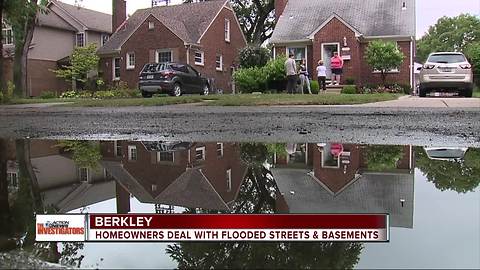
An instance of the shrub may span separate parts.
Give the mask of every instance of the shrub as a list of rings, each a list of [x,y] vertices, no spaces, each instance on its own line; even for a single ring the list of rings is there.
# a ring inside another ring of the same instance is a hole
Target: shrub
[[[240,91],[244,93],[248,93],[260,91],[265,91],[266,87],[267,79],[263,68],[254,67],[252,68],[240,69],[234,73],[234,77],[236,84]]]
[[[348,78],[346,78],[345,81],[347,85],[354,85],[355,83],[355,79],[350,77]]]
[[[80,98],[91,98],[93,97],[93,93],[86,91],[80,91],[82,92],[78,92],[77,97]]]
[[[42,99],[52,99],[57,97],[57,94],[55,92],[51,91],[45,91],[41,93],[39,97]]]
[[[266,65],[270,58],[270,52],[267,48],[256,46],[247,46],[239,51],[239,60],[240,66],[241,68],[262,67]]]
[[[77,92],[72,90],[73,91],[69,91],[63,92],[60,96],[60,98],[77,98]]]
[[[344,86],[341,92],[343,94],[357,94],[356,86],[354,85],[347,85],[345,86]]]
[[[114,98],[116,97],[114,92],[112,91],[98,91],[93,94],[93,98],[104,99],[109,99]]]
[[[311,90],[313,94],[318,94],[319,92],[319,86],[318,81],[314,80],[311,80],[310,83]]]
[[[284,57],[278,57],[275,59],[270,61],[266,64],[264,68],[266,73],[267,79],[269,82],[272,81],[282,81],[286,80],[285,65],[285,61],[288,60]]]

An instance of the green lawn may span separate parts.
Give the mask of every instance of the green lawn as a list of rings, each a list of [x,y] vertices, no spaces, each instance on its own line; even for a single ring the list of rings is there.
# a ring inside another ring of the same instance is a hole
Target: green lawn
[[[480,98],[480,88],[477,87],[474,89],[473,96],[474,97]]]
[[[244,94],[242,95],[217,95],[203,96],[197,95],[177,97],[158,97],[143,99],[145,98],[106,99],[102,100],[88,99],[21,99],[13,100],[10,104],[25,104],[46,103],[67,102],[69,103],[61,106],[90,107],[115,107],[138,106],[158,106],[179,104],[196,103],[207,106],[265,106],[288,105],[348,105],[370,103],[397,99],[402,95],[396,94],[379,94],[357,95],[340,95],[334,94],[312,95],[265,94],[253,95],[255,94]]]

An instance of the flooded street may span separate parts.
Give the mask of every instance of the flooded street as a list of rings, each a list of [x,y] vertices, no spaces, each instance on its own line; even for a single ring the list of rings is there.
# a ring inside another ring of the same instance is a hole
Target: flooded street
[[[291,143],[282,141],[275,143],[151,141],[82,141],[19,139],[1,139],[0,145],[2,173],[6,173],[7,190],[3,189],[1,194],[8,194],[8,202],[2,201],[0,214],[9,216],[11,224],[0,224],[2,233],[10,230],[17,244],[0,237],[0,254],[7,256],[18,251],[19,247],[42,259],[53,263],[86,268],[336,268],[480,268],[480,149],[473,147],[428,147],[409,145],[377,145],[329,142]],[[390,243],[321,242],[317,243],[222,243],[35,243],[33,237],[34,213],[41,211],[48,213],[244,213],[248,214],[269,213],[388,213],[390,217]],[[14,265],[8,260],[1,260],[0,267],[8,268]]]

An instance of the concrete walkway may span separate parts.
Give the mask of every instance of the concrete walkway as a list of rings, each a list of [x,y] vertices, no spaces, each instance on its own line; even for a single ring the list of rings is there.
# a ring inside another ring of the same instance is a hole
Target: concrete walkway
[[[375,103],[355,105],[361,107],[388,107],[397,108],[401,107],[424,108],[480,108],[480,98],[470,98],[448,97],[438,97],[422,98],[415,96],[405,96],[395,100]]]

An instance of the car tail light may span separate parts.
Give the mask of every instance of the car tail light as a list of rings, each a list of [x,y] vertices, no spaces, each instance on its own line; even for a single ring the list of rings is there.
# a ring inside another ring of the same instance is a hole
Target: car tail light
[[[174,77],[175,73],[171,71],[163,71],[162,70],[161,75],[166,78],[170,78]]]
[[[423,69],[431,69],[435,68],[435,65],[425,64],[423,67]]]
[[[469,64],[462,64],[459,66],[463,69],[470,69],[473,67]]]

